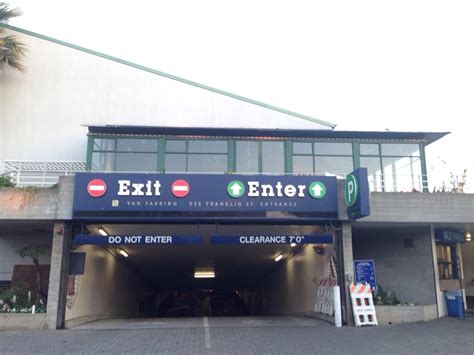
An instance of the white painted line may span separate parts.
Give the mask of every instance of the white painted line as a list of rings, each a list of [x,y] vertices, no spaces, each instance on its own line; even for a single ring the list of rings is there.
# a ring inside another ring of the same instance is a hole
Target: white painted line
[[[173,189],[175,191],[188,191],[188,186],[181,186],[177,185],[179,186],[174,186]]]
[[[90,185],[89,188],[89,190],[94,191],[102,191],[106,188],[104,186],[96,185]]]
[[[203,323],[205,331],[205,347],[206,349],[210,349],[211,347],[211,341],[209,324],[208,317],[203,317]]]

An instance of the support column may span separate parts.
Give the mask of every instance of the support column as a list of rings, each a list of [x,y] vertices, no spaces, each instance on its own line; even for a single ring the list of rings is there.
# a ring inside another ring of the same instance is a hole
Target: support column
[[[343,277],[341,277],[341,287],[345,288],[341,291],[341,298],[345,304],[345,317],[347,324],[351,326],[354,325],[354,321],[352,309],[351,299],[349,291],[349,287],[351,283],[353,283],[354,278],[353,259],[352,234],[352,227],[350,223],[341,223],[340,239],[341,245],[340,245],[342,257],[343,270]]]
[[[53,230],[53,239],[51,255],[51,261],[49,285],[46,321],[46,325],[48,329],[60,329],[64,327],[65,314],[67,290],[67,281],[70,245],[71,241],[71,226],[64,223],[55,223]]]
[[[435,227],[432,225],[430,225],[430,241],[432,254],[433,268],[433,272],[435,287],[435,293],[437,305],[437,309],[438,319],[447,315],[446,302],[445,304],[444,295],[443,290],[442,292],[440,288],[439,275],[439,271],[437,261],[437,255],[435,237],[435,232],[434,234]]]

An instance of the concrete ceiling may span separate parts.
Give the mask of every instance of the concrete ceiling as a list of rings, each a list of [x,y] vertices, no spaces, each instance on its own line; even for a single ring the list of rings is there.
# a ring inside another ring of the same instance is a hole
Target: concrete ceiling
[[[218,288],[233,289],[254,288],[258,286],[268,273],[281,265],[282,261],[275,263],[274,259],[279,253],[283,254],[285,259],[292,257],[300,251],[301,247],[292,248],[288,245],[210,245],[210,236],[215,234],[222,235],[246,235],[265,234],[269,235],[284,234],[312,234],[326,232],[321,230],[316,226],[258,226],[172,225],[102,225],[110,235],[139,235],[152,234],[175,235],[202,235],[204,239],[204,245],[126,245],[122,247],[130,254],[126,261],[141,273],[157,288],[163,289],[178,288]],[[194,272],[196,268],[212,268],[216,275],[215,279],[194,279]],[[100,225],[91,225],[87,227],[92,234],[98,234],[97,229]],[[117,247],[109,247],[117,251]]]

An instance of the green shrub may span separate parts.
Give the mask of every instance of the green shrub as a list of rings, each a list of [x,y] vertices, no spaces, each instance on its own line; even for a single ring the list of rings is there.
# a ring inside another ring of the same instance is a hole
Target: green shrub
[[[13,187],[15,186],[10,177],[6,175],[2,175],[4,176],[0,176],[0,187]]]

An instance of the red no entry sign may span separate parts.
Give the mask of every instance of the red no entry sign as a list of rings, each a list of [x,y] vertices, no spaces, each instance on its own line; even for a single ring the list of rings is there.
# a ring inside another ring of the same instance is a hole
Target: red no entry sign
[[[176,180],[172,185],[171,190],[174,196],[179,197],[183,197],[187,196],[190,190],[190,187],[187,181],[183,180]]]
[[[89,182],[87,186],[87,190],[90,196],[97,198],[102,196],[106,193],[107,187],[104,181],[100,179],[94,179]]]

